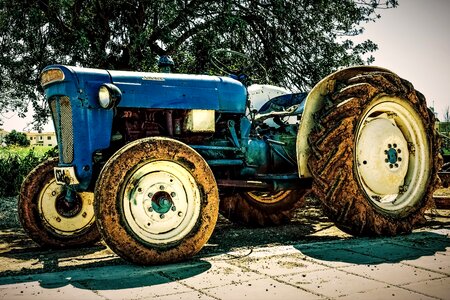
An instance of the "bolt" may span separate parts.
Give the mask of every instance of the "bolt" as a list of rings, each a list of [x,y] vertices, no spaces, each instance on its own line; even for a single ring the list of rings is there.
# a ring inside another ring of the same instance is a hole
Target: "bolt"
[[[397,144],[394,143],[393,146],[395,149],[397,146]]]
[[[153,212],[153,209],[151,205],[148,209],[149,212]]]
[[[174,206],[172,206],[171,210],[174,211],[176,210],[176,207]]]
[[[87,214],[86,212],[83,212],[82,217],[85,218],[86,218]]]
[[[387,164],[389,160],[387,159],[385,159],[385,161]]]
[[[184,216],[183,215],[183,214],[180,210],[178,213],[179,218],[180,217]]]
[[[399,153],[401,153],[401,149],[397,149],[397,153],[401,154]]]
[[[165,188],[162,184],[159,188],[159,189],[163,191]]]
[[[140,194],[142,192],[142,188],[139,187],[137,190]]]
[[[393,164],[391,164],[388,166],[392,169],[393,168]]]
[[[56,196],[56,191],[52,191],[51,195],[54,196]]]
[[[409,152],[413,155],[415,154],[415,147],[413,143],[412,142],[408,142],[408,148]]]
[[[400,166],[396,163],[395,166],[397,168]]]
[[[61,222],[61,218],[60,217],[56,217],[56,221],[59,222]]]
[[[391,144],[388,144],[388,147],[389,149],[393,147],[392,146]]]
[[[153,197],[153,193],[148,193],[148,197],[151,198]]]
[[[402,158],[400,157],[398,157],[398,161],[402,161]]]
[[[176,195],[176,193],[175,192],[171,192],[170,196],[171,194],[171,197],[175,197]]]
[[[163,219],[165,218],[165,215],[164,214],[160,214],[160,218]]]

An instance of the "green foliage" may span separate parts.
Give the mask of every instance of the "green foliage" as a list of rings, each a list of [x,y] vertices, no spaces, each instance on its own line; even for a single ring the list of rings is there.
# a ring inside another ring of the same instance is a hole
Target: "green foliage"
[[[15,131],[17,130],[12,130],[11,132],[7,134],[4,138],[4,143],[9,146],[14,145],[20,146],[22,147],[26,147],[30,145],[30,142],[27,137],[26,134],[19,132]]]
[[[372,62],[373,58],[364,59],[365,55],[377,49],[377,45],[369,40],[356,45],[348,38],[363,32],[362,24],[378,19],[377,10],[397,6],[397,0],[242,0],[192,0],[188,1],[160,0],[99,0],[95,1],[73,0],[0,0],[0,70],[0,112],[15,110],[23,115],[30,100],[33,105],[37,120],[43,120],[47,115],[44,102],[37,89],[39,72],[47,65],[56,63],[89,67],[143,71],[157,71],[156,60],[158,56],[168,54],[174,58],[178,72],[199,74],[213,72],[208,57],[212,49],[226,48],[245,53],[263,65],[269,76],[270,83],[305,91],[322,78],[339,67]]]
[[[53,148],[44,152],[40,151],[36,151],[32,148],[4,148],[0,153],[0,197],[14,196],[18,194],[22,182],[28,173],[42,161],[54,156],[54,152]]]

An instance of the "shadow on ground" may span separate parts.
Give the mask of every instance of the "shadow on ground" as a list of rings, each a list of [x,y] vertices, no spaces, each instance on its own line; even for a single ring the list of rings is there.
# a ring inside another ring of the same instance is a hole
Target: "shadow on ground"
[[[368,264],[397,263],[406,260],[413,260],[425,256],[432,256],[441,251],[445,252],[446,247],[450,247],[450,239],[448,236],[430,232],[414,232],[410,234],[402,236],[381,238],[355,238],[344,240],[311,244],[298,244],[293,246],[303,254],[314,259],[325,261],[332,261],[366,265]]]
[[[38,274],[16,276],[12,276],[0,278],[0,286],[14,283],[33,282],[38,282],[41,287],[49,289],[53,289],[65,286],[69,284],[78,288],[90,290],[115,290],[153,286],[167,283],[195,276],[204,272],[211,268],[211,263],[200,260],[191,260],[187,262],[162,266],[148,267],[132,265],[123,263],[115,266],[98,266],[92,265],[88,268],[76,269],[63,271]]]

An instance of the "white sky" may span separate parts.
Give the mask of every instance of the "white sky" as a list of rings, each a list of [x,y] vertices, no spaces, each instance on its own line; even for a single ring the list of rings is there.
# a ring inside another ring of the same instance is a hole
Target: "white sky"
[[[450,57],[450,0],[399,0],[399,7],[380,11],[381,17],[377,22],[364,25],[366,29],[360,39],[370,39],[379,46],[379,50],[372,54],[375,58],[374,65],[387,68],[413,83],[416,89],[422,92],[427,99],[428,106],[433,106],[441,119],[446,108],[450,106]],[[31,113],[26,120],[16,117],[14,113],[9,113],[4,121],[3,128],[8,131],[15,129],[19,131],[27,130],[27,124],[31,118]],[[43,131],[53,131],[53,125],[48,124]]]
[[[434,106],[438,116],[442,119],[445,109],[450,106],[450,49],[450,0],[399,0],[399,6],[394,9],[380,10],[381,18],[376,22],[365,25],[366,30],[362,38],[371,40],[379,45],[379,50],[372,54],[375,58],[373,65],[384,67],[396,73],[403,78],[411,82],[417,90],[423,93],[426,97],[428,106]]]

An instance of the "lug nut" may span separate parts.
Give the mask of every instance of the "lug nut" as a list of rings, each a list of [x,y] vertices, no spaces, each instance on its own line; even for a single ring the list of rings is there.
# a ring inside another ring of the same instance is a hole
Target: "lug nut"
[[[61,222],[61,218],[60,217],[56,217],[56,221],[59,222]]]
[[[393,146],[395,149],[397,146],[397,144],[394,143]]]
[[[175,192],[171,192],[170,196],[171,194],[171,197],[175,197],[176,195],[176,193]]]
[[[390,164],[389,167],[392,168],[393,168],[393,164]]]
[[[52,191],[51,195],[54,196],[56,196],[56,191]]]
[[[86,212],[83,212],[82,217],[85,218],[86,218],[87,214]]]
[[[402,158],[400,157],[398,157],[398,161],[402,161]]]
[[[149,212],[153,212],[153,209],[151,205],[148,209]]]
[[[163,191],[165,188],[162,184],[159,188],[159,189]]]
[[[180,210],[178,213],[179,218],[180,217],[184,216],[183,215],[183,214]]]
[[[160,218],[163,219],[165,218],[165,215],[164,214],[160,214]]]
[[[150,198],[154,197],[153,196],[153,193],[148,193],[147,197],[148,196]]]
[[[174,206],[172,206],[171,210],[174,211],[176,210],[176,207]]]
[[[397,153],[401,154],[399,153],[401,153],[401,149],[397,149]]]
[[[140,194],[142,192],[142,188],[139,187],[137,190]]]
[[[396,163],[395,166],[397,168],[400,166]]]
[[[388,144],[388,147],[389,149],[393,147],[392,146],[391,144]]]

